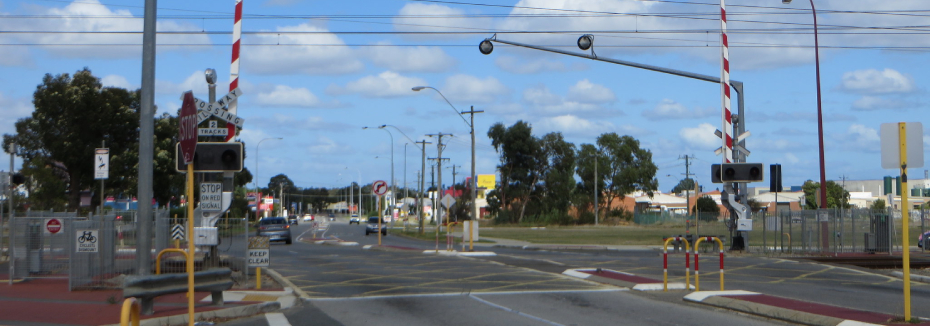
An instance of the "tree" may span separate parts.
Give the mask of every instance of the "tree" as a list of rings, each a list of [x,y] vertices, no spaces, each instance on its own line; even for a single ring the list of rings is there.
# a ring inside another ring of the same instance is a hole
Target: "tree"
[[[650,151],[639,147],[639,141],[630,136],[620,136],[615,133],[605,133],[597,138],[598,150],[606,156],[605,160],[607,164],[605,168],[606,184],[604,191],[608,211],[614,199],[624,199],[625,195],[637,191],[644,191],[650,198],[659,185],[655,175],[658,170],[657,166],[652,162],[652,155]],[[602,166],[598,165],[599,171]]]
[[[886,202],[882,199],[877,199],[877,200],[873,202],[870,208],[872,209],[870,210],[884,210],[886,207]]]
[[[693,179],[689,178],[686,178],[682,180],[669,192],[677,194],[686,191],[693,191],[695,187],[695,184]]]
[[[544,135],[541,140],[543,153],[547,164],[541,164],[544,168],[543,175],[545,190],[544,198],[542,202],[547,210],[553,210],[558,214],[563,215],[567,214],[568,210],[571,205],[572,193],[576,186],[574,178],[576,159],[576,153],[574,144],[565,141],[561,133],[555,132]]]
[[[537,184],[542,178],[542,166],[546,163],[544,159],[540,141],[531,134],[532,129],[529,124],[521,120],[506,129],[500,122],[492,126],[488,134],[496,151],[499,153],[501,162],[498,168],[501,174],[501,204],[509,210],[513,210],[513,204],[519,204],[519,212],[515,222],[521,222],[525,214],[527,205],[536,189]]]
[[[272,192],[276,192],[280,189],[284,192],[288,193],[296,191],[296,188],[292,180],[291,180],[284,174],[279,174],[272,177],[269,181],[268,186],[268,190]]]
[[[716,221],[720,213],[720,208],[713,199],[708,196],[703,196],[698,198],[694,207],[693,211],[696,213],[700,212],[699,216],[701,221]]]
[[[3,146],[7,149],[10,143],[16,143],[18,147],[16,154],[28,161],[40,158],[51,168],[67,177],[68,205],[71,210],[79,207],[80,191],[91,188],[93,181],[93,165],[94,149],[100,146],[102,140],[106,142],[111,154],[110,175],[115,178],[106,182],[119,189],[126,188],[126,182],[138,160],[134,164],[131,158],[123,156],[137,141],[139,98],[139,93],[117,88],[105,88],[89,69],[85,68],[72,75],[62,74],[55,76],[47,73],[33,95],[35,109],[30,117],[21,119],[15,123],[16,135],[4,134]]]
[[[849,192],[845,190],[842,186],[836,183],[832,180],[828,180],[826,185],[827,191],[827,208],[850,208],[849,202]],[[819,205],[817,203],[820,199],[816,196],[816,192],[820,189],[820,183],[808,179],[802,186],[805,196],[806,203],[805,208],[808,209],[819,209]]]

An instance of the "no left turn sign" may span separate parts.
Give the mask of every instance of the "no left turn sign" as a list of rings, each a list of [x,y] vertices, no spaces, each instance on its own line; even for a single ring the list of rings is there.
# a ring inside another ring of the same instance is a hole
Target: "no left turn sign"
[[[373,189],[375,194],[379,196],[386,194],[388,187],[386,182],[382,180],[379,180],[374,182],[372,187]]]

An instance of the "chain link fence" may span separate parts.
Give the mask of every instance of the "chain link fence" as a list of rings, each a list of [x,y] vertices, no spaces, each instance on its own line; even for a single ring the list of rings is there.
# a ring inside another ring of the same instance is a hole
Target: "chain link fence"
[[[113,288],[121,288],[124,275],[136,273],[137,237],[136,233],[138,220],[134,211],[110,211],[103,215],[78,216],[75,212],[28,211],[10,220],[9,265],[10,280],[36,278],[68,279],[70,290]],[[219,245],[198,247],[195,254],[196,268],[200,269],[206,264],[214,266],[228,266],[235,271],[245,270],[248,223],[245,219],[222,218],[217,224]],[[186,219],[169,218],[168,210],[156,210],[153,225],[153,249],[149,254],[152,258],[152,273],[156,272],[156,256],[162,249],[177,247],[187,249],[186,242],[171,240],[172,225],[177,224],[186,225]],[[184,273],[185,267],[182,254],[169,254],[162,257],[161,273]]]

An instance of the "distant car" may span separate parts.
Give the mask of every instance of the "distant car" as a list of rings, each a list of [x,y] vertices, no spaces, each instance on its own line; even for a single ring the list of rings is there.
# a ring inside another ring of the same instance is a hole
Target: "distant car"
[[[286,244],[292,244],[292,237],[290,227],[286,218],[282,217],[267,217],[260,220],[258,229],[257,236],[268,236],[270,241],[285,241]]]
[[[930,231],[926,231],[918,236],[917,244],[919,248],[923,248],[923,245],[925,241],[929,236],[930,238]]]
[[[360,219],[358,215],[356,214],[352,214],[350,220],[349,219],[349,224],[360,224]]]
[[[314,221],[314,217],[315,218],[312,214],[304,214],[303,219],[303,221]]]
[[[290,215],[289,214],[288,219],[289,224],[298,224],[298,219],[297,215]]]
[[[372,233],[378,233],[378,226],[379,222],[377,216],[373,216],[368,218],[368,223],[366,226],[366,231],[365,235],[367,236]],[[385,237],[387,234],[387,225],[382,218],[380,231]]]

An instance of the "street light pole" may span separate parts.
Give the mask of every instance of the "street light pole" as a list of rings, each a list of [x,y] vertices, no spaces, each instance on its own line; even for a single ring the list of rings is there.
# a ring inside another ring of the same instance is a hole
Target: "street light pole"
[[[477,192],[476,169],[476,160],[475,151],[476,139],[474,128],[474,113],[483,113],[483,110],[474,110],[473,105],[470,111],[458,111],[446,97],[436,88],[429,86],[418,86],[411,89],[414,91],[419,91],[427,88],[432,89],[437,92],[464,121],[470,127],[471,141],[471,189],[470,193],[471,197],[472,207],[470,214],[470,219],[473,221],[477,221],[478,215],[478,207],[476,202]],[[470,122],[464,118],[463,114],[470,114],[471,120]]]
[[[396,191],[394,175],[394,153],[393,148],[394,142],[392,133],[384,127],[387,125],[382,125],[377,128],[385,131],[389,134],[391,141],[391,182],[392,196],[391,194],[392,202],[391,208],[392,218],[392,227],[393,225],[393,209],[396,205]],[[366,129],[370,128],[366,126],[361,129]],[[380,211],[379,216],[383,215]]]
[[[253,180],[253,184],[255,185],[256,189],[256,193],[260,193],[260,189],[257,184],[258,180],[258,169],[259,145],[266,140],[282,140],[282,137],[277,137],[273,138],[267,138],[260,140],[256,146],[256,152],[255,176]],[[263,198],[256,198],[256,221],[259,220],[260,204]]]

